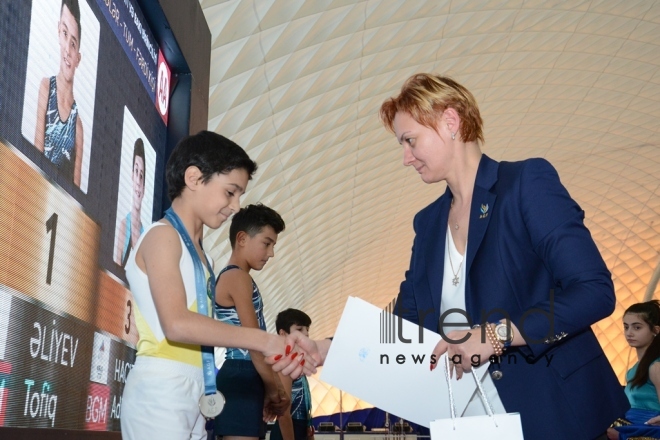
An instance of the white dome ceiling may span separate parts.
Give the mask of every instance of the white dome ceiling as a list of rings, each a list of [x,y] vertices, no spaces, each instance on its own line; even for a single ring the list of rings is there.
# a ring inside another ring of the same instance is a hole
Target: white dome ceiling
[[[631,303],[641,301],[659,259],[660,221],[660,2],[627,0],[466,0],[462,1],[236,0],[200,0],[212,34],[209,128],[238,142],[260,166],[242,204],[261,202],[279,211],[287,223],[276,248],[276,256],[261,273],[253,274],[263,292],[269,329],[277,312],[289,306],[305,310],[313,318],[312,337],[333,335],[347,296],[358,296],[383,308],[394,298],[409,262],[414,214],[445,191],[443,185],[425,185],[411,168],[403,167],[399,144],[381,125],[376,114],[383,100],[397,93],[406,78],[416,72],[446,73],[468,87],[478,99],[485,125],[485,153],[499,161],[543,156],[553,163],[570,192],[586,212],[587,223],[614,277],[618,300],[617,312],[594,327],[620,378],[626,367],[627,345],[621,334],[621,313]],[[228,224],[216,231],[206,231],[206,245],[219,267],[229,259]]]

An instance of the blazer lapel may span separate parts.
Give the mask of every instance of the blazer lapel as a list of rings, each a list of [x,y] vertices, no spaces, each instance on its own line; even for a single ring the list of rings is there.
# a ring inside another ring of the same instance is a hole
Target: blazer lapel
[[[433,301],[434,310],[439,314],[443,282],[444,264],[444,256],[446,236],[446,230],[448,222],[449,209],[451,204],[451,192],[447,186],[444,196],[439,199],[439,204],[436,216],[429,221],[427,235],[428,239],[425,244],[427,248],[428,261],[426,270],[429,282],[430,293]]]
[[[466,269],[466,293],[465,297],[466,305],[466,313],[472,318],[473,322],[479,322],[480,317],[474,314],[481,306],[476,303],[477,299],[471,293],[470,273],[472,264],[483,240],[495,207],[496,198],[496,194],[490,192],[490,190],[497,180],[497,176],[499,163],[491,159],[485,155],[482,155],[481,161],[478,169],[472,197],[467,248]]]
[[[490,192],[490,190],[497,180],[497,176],[499,164],[485,155],[482,155],[476,178],[472,199],[469,226],[466,266],[466,274],[470,273],[471,266],[482,241],[489,224],[496,201],[496,194]]]

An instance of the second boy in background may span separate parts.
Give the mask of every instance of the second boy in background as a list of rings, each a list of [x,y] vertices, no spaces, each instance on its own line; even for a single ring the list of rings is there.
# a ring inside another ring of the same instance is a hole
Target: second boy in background
[[[266,329],[263,311],[263,302],[259,289],[250,275],[250,270],[261,270],[273,255],[278,236],[285,228],[285,222],[275,210],[260,204],[246,206],[234,215],[229,231],[232,253],[226,267],[219,273],[216,287],[215,308],[216,319],[237,326]],[[215,421],[215,435],[222,435],[224,440],[243,438],[257,439],[263,436],[263,417],[283,414],[288,407],[288,402],[277,376],[265,362],[262,353],[242,349],[228,348],[226,354],[226,359],[217,376],[217,388],[226,398],[225,408]]]

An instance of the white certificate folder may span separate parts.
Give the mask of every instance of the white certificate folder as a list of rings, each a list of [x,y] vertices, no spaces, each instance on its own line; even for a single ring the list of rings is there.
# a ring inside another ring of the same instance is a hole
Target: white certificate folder
[[[426,427],[434,420],[450,417],[448,390],[445,374],[445,357],[437,358],[437,367],[430,372],[431,353],[441,338],[438,334],[423,328],[420,338],[420,326],[399,318],[359,298],[349,297],[341,318],[329,352],[321,372],[320,379],[387,412]],[[461,380],[451,379],[457,414],[461,415],[476,389],[475,381],[466,372]],[[476,370],[480,378],[487,372],[487,362]]]

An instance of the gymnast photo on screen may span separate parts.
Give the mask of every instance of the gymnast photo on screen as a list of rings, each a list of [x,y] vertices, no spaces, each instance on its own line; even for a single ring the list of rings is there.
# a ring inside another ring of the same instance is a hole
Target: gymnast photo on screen
[[[132,168],[131,176],[132,180],[132,202],[130,210],[120,224],[118,232],[118,237],[115,247],[114,261],[122,267],[125,267],[129,255],[134,246],[137,242],[144,229],[141,219],[142,200],[145,194],[145,182],[146,166],[144,142],[140,137],[135,142],[134,146]]]
[[[83,127],[74,95],[74,77],[81,60],[80,45],[81,34],[80,11],[78,0],[62,0],[60,19],[58,23],[58,38],[60,49],[60,67],[57,75],[43,78],[40,85],[37,109],[37,121],[35,133],[34,144],[41,152],[65,174],[69,176],[79,188],[81,184],[81,174],[83,155]]]

